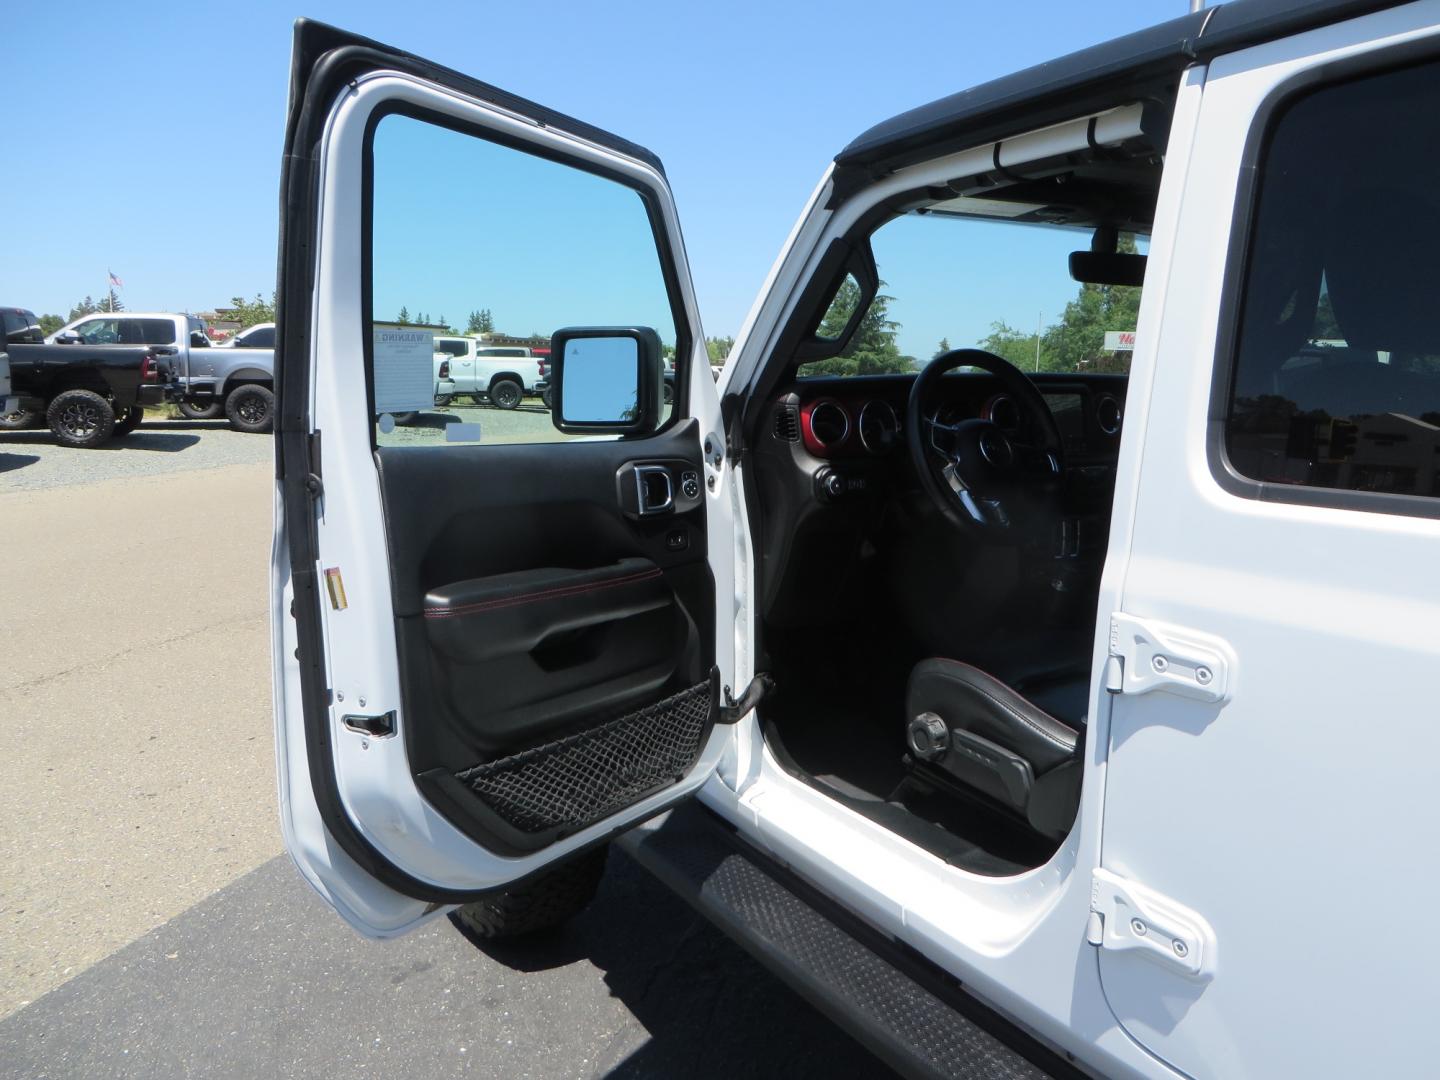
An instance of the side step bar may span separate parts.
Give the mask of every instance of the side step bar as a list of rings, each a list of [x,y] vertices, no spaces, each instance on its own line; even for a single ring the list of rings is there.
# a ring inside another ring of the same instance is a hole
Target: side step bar
[[[956,980],[916,953],[854,917],[744,840],[712,813],[691,801],[617,839],[623,849],[785,982],[902,1075],[915,1078],[970,1077],[998,1080],[1086,1076],[1072,1064],[967,993]]]

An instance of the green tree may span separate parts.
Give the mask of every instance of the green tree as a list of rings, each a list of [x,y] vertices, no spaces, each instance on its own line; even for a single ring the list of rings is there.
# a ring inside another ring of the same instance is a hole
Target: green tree
[[[1107,331],[1135,331],[1142,290],[1138,287],[1083,283],[1073,301],[1068,302],[1059,322],[1048,326],[1039,336],[1019,330],[1003,322],[992,322],[990,333],[979,342],[979,347],[1003,358],[1025,371],[1069,372],[1087,371],[1120,372],[1128,371],[1129,355],[1104,350],[1104,339]],[[1134,253],[1136,249],[1133,235],[1123,235],[1117,248],[1123,253]]]
[[[495,328],[494,321],[489,308],[480,310],[471,310],[465,331],[467,335],[478,335],[484,333],[493,333]]]
[[[65,322],[69,323],[86,315],[98,312],[102,309],[88,294],[80,303],[73,306]]]
[[[276,307],[275,294],[272,290],[272,296],[268,303],[258,291],[252,301],[239,296],[232,297],[230,302],[231,319],[240,323],[240,330],[262,323],[275,321],[275,313]]]
[[[38,324],[43,334],[48,336],[61,328],[68,321],[58,315],[52,314],[39,315]]]
[[[108,313],[113,313],[122,312],[126,309],[124,304],[116,294],[114,288],[109,288],[107,296],[102,304],[102,309]]]
[[[712,365],[724,364],[734,346],[734,337],[716,337],[706,339],[707,354]]]
[[[942,337],[934,354],[937,357],[951,351],[952,348],[947,337]]]
[[[900,352],[896,339],[901,324],[889,318],[888,307],[894,298],[878,292],[851,339],[837,357],[805,365],[807,374],[852,375],[909,372],[915,369],[915,359]],[[847,277],[829,306],[816,333],[819,338],[832,340],[838,338],[850,321],[860,302],[860,288],[853,278]]]
[[[1106,351],[1103,345],[1106,331],[1134,331],[1137,326],[1141,289],[1137,287],[1100,285],[1087,283],[1082,285],[1078,296],[1067,305],[1060,323],[1047,329],[1042,342],[1041,370],[1069,372],[1084,371],[1128,371],[1129,356]]]
[[[1044,353],[1044,339],[1041,340],[1041,360],[1037,368],[1036,352],[1037,334],[1020,331],[1003,322],[992,322],[990,333],[978,343],[978,347],[1002,358],[1024,371],[1047,370],[1060,370],[1046,365],[1046,357]]]
[[[402,306],[397,316],[396,322],[403,325],[410,324],[410,316],[407,306]]]
[[[1310,335],[1310,341],[1335,340],[1344,340],[1344,336],[1334,312],[1328,289],[1322,281],[1322,288],[1318,300],[1315,322]]]

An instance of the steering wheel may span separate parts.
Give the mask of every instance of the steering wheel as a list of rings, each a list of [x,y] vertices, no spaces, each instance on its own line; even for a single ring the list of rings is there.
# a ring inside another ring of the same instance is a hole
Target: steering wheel
[[[1063,518],[1062,502],[1064,470],[1063,439],[1044,397],[1024,373],[999,356],[977,349],[956,349],[937,356],[916,377],[907,403],[906,438],[911,460],[925,490],[948,521],[968,533],[1019,544],[1054,544],[1056,527]],[[937,397],[944,374],[959,367],[976,367],[994,375],[1020,408],[1022,437],[1007,432],[991,420],[971,418],[948,424],[940,420]]]

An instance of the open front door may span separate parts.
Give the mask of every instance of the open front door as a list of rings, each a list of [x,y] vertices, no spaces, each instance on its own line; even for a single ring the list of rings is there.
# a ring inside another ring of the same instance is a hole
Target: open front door
[[[286,845],[307,879],[361,932],[399,934],[438,907],[534,874],[693,792],[712,771],[730,730],[718,726],[720,685],[733,685],[733,632],[717,633],[716,596],[734,598],[734,531],[720,439],[719,410],[668,185],[654,156],[615,137],[420,60],[314,23],[297,25],[284,169],[277,388],[278,479],[272,597],[280,792]],[[460,334],[492,347],[483,384],[460,391],[433,337]],[[547,356],[552,333],[577,327],[562,355]]]

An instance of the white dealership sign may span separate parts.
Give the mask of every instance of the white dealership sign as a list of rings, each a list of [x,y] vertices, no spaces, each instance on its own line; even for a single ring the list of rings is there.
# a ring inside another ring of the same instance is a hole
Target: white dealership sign
[[[1109,351],[1133,351],[1135,344],[1135,331],[1106,331],[1104,341],[1104,350]]]

